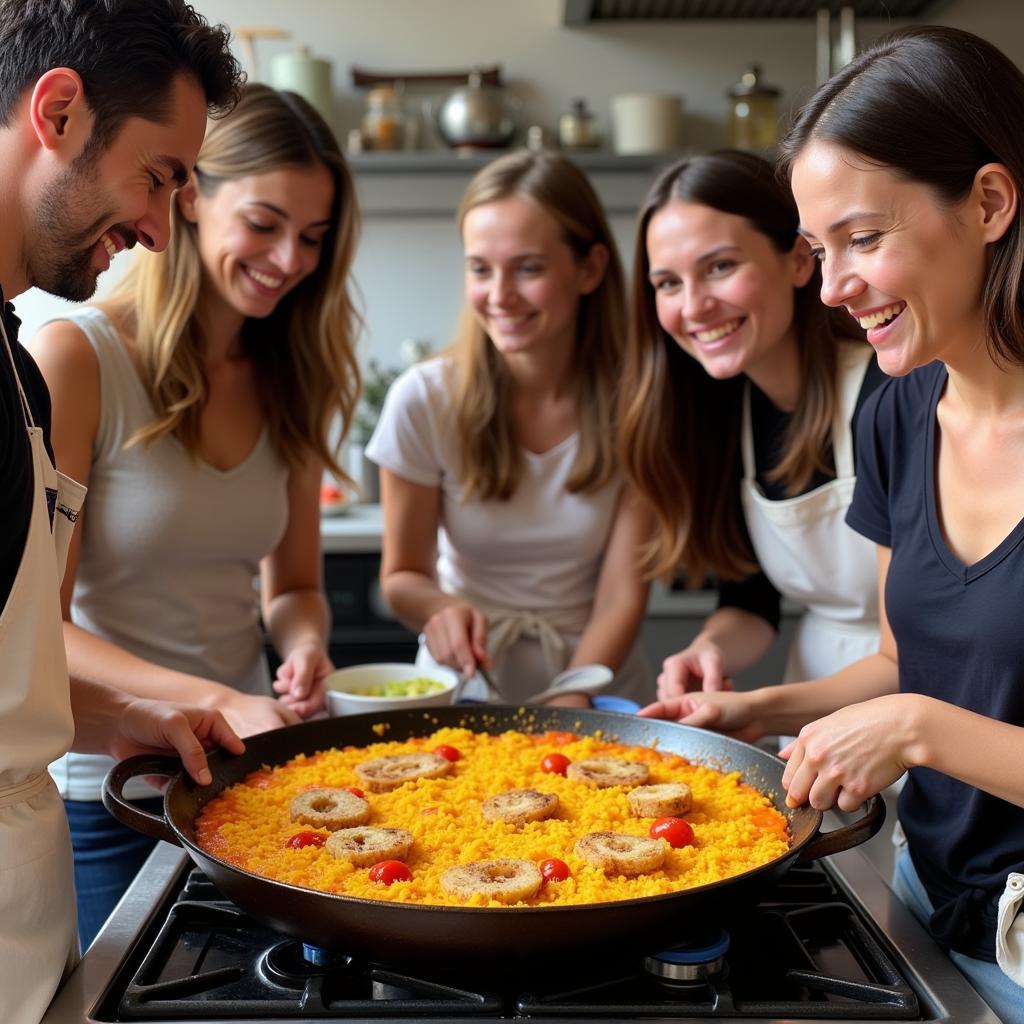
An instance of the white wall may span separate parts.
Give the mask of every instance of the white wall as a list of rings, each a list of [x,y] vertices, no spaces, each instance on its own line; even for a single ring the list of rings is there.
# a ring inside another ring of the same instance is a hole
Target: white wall
[[[814,24],[809,20],[622,23],[616,26],[566,28],[561,25],[562,0],[291,0],[195,0],[203,15],[237,29],[248,25],[277,25],[292,32],[292,42],[257,42],[259,67],[268,69],[270,56],[301,43],[332,62],[337,127],[341,137],[360,120],[361,94],[351,87],[349,69],[354,63],[369,69],[416,71],[501,63],[508,88],[524,100],[526,122],[552,127],[574,97],[583,96],[604,121],[609,97],[623,91],[673,92],[686,96],[688,146],[701,149],[725,144],[726,90],[751,60],[761,62],[766,80],[781,87],[786,108],[798,106],[814,87]],[[461,253],[454,227],[445,215],[406,219],[368,218],[355,269],[369,326],[360,353],[397,365],[401,340],[416,336],[442,346],[452,329],[459,303]],[[1024,65],[1024,5],[1017,0],[949,0],[937,4],[934,20],[975,31],[997,43],[1018,63]],[[27,337],[47,317],[57,315],[67,304],[32,291],[17,301]],[[631,245],[632,218],[623,212],[611,218],[625,258]],[[861,43],[869,42],[890,27],[880,21],[864,21],[859,25]],[[104,294],[131,258],[123,254],[103,279],[100,294]]]

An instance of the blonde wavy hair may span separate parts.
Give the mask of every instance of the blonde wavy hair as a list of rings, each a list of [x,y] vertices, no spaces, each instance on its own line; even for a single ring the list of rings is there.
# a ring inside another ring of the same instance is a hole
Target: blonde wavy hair
[[[346,478],[338,459],[338,446],[347,432],[362,385],[354,344],[361,322],[349,290],[349,275],[360,225],[352,176],[336,141],[323,118],[300,96],[254,83],[244,88],[240,102],[228,116],[211,122],[194,171],[198,188],[205,196],[215,193],[222,183],[283,168],[325,166],[335,182],[329,229],[324,238],[318,267],[283,298],[268,318],[245,320],[242,346],[255,367],[260,399],[274,449],[291,470],[304,466],[313,455],[340,478]],[[164,253],[142,252],[112,298],[111,308],[133,331],[143,382],[157,415],[127,443],[149,445],[168,434],[176,436],[193,458],[198,457],[200,416],[210,393],[202,361],[203,339],[195,310],[207,286],[198,248],[196,226],[182,216],[175,201],[171,205],[171,240]],[[334,415],[340,416],[342,432],[334,445],[330,438]]]
[[[658,176],[640,211],[635,241],[630,332],[622,388],[620,452],[625,473],[655,513],[656,530],[640,562],[648,577],[669,578],[681,571],[697,586],[711,573],[724,580],[742,580],[757,571],[742,512],[739,483],[741,419],[746,376],[716,381],[662,328],[658,320],[654,290],[648,278],[647,231],[654,215],[674,200],[696,204],[745,218],[782,253],[789,253],[797,242],[798,212],[790,190],[778,180],[771,165],[751,153],[720,151],[677,162]],[[817,471],[831,472],[830,441],[837,399],[838,344],[864,340],[850,316],[822,305],[820,268],[817,262],[808,284],[793,291],[793,314],[799,359],[800,399],[790,421],[779,458],[768,475],[791,495],[800,493]]]
[[[476,207],[516,195],[527,197],[541,206],[560,226],[564,240],[578,260],[584,260],[596,243],[605,246],[610,254],[607,269],[597,288],[579,299],[574,366],[579,449],[567,486],[571,492],[597,491],[612,479],[618,467],[615,446],[617,390],[625,347],[624,277],[614,240],[596,193],[583,172],[567,158],[551,152],[522,151],[506,155],[483,168],[469,183],[456,215],[460,231],[468,213]],[[454,364],[453,401],[461,444],[461,479],[466,500],[508,500],[516,489],[522,470],[522,456],[511,411],[511,380],[499,354],[468,304],[464,306],[456,337],[448,352]]]

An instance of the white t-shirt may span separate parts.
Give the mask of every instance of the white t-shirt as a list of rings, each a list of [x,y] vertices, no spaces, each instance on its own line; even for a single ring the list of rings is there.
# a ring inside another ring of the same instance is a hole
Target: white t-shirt
[[[598,491],[571,493],[566,489],[579,446],[576,433],[543,454],[523,450],[523,471],[518,487],[510,499],[464,502],[460,474],[461,449],[445,376],[452,363],[437,359],[409,368],[390,388],[376,429],[365,453],[382,467],[415,484],[440,487],[442,498],[437,571],[441,588],[470,600],[508,609],[563,609],[591,606],[606,544],[612,527],[622,485],[619,477]]]
[[[437,578],[442,591],[459,595],[487,613],[492,625],[504,614],[523,613],[551,624],[566,646],[556,655],[537,638],[536,629],[515,630],[515,642],[498,656],[491,650],[500,686],[509,700],[525,700],[544,689],[546,682],[567,664],[590,614],[603,559],[623,486],[619,476],[598,491],[571,493],[567,488],[580,442],[576,433],[543,454],[524,450],[521,481],[509,500],[464,501],[460,479],[461,446],[450,396],[451,361],[435,359],[410,368],[390,387],[378,425],[365,454],[381,467],[410,482],[439,488],[442,496],[438,540]],[[643,700],[649,687],[647,667],[638,648],[621,667],[611,690]],[[427,652],[421,645],[420,663],[429,664]]]

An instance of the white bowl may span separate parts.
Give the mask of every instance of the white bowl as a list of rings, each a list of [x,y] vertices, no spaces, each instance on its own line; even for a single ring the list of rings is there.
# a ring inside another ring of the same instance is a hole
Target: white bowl
[[[332,716],[408,708],[451,705],[458,677],[454,670],[446,668],[424,668],[404,663],[380,663],[347,667],[331,673],[325,680],[327,711]],[[424,676],[444,683],[446,689],[432,694],[391,697],[365,696],[350,691],[397,681],[410,680]]]

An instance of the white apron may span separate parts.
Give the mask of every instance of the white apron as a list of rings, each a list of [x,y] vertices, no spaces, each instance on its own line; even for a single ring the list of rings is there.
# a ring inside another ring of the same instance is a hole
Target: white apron
[[[809,680],[832,674],[862,657],[877,652],[879,638],[876,545],[844,523],[854,490],[854,440],[849,426],[871,354],[869,346],[840,345],[838,391],[832,435],[836,479],[804,495],[776,501],[768,500],[757,485],[751,421],[749,384],[745,393],[742,426],[743,478],[741,496],[746,522],[756,557],[766,576],[783,597],[802,605],[806,610],[796,629],[783,681]]]
[[[505,610],[473,599],[473,604],[488,617],[488,651],[494,667],[491,673],[505,697],[512,703],[532,703],[566,692],[609,693],[646,704],[654,698],[654,686],[650,669],[642,650],[639,636],[609,685],[583,686],[568,681],[564,687],[549,688],[548,682],[568,666],[590,617],[593,608],[589,605],[558,611]],[[495,700],[483,679],[478,674],[468,681],[463,691],[465,697],[481,700]],[[437,666],[426,645],[425,637],[421,635],[416,664],[426,669]]]
[[[31,518],[21,563],[0,619],[0,649],[3,667],[0,682],[0,1020],[7,1024],[38,1024],[64,974],[78,956],[71,845],[63,804],[45,766],[70,747],[74,734],[62,629],[59,589],[71,536],[86,489],[54,471],[45,449],[42,429],[34,425],[5,332],[0,324],[4,351],[0,358],[9,360],[17,382],[32,452],[34,479]],[[48,501],[54,506],[52,534]]]

